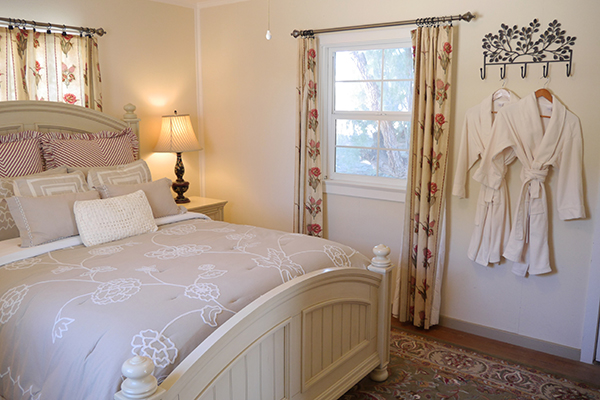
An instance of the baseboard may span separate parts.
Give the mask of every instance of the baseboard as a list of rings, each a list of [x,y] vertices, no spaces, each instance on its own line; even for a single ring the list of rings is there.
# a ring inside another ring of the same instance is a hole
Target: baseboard
[[[440,316],[440,325],[449,328],[468,333],[530,349],[577,361],[580,361],[580,349],[565,346],[504,331],[464,321],[442,316]]]

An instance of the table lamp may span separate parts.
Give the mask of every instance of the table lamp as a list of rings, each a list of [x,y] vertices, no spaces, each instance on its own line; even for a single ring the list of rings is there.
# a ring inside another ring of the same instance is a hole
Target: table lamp
[[[154,150],[156,152],[173,152],[177,154],[177,158],[174,170],[177,178],[172,184],[172,189],[177,195],[175,202],[179,204],[191,202],[184,195],[190,184],[182,179],[185,171],[181,156],[181,152],[197,151],[202,149],[196,137],[192,126],[190,116],[187,114],[179,116],[175,110],[174,115],[163,116],[160,136]]]

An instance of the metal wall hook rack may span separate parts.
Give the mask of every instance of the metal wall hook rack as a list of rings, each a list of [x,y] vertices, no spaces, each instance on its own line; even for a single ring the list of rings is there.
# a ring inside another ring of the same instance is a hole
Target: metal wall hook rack
[[[535,18],[528,26],[520,29],[515,25],[511,28],[502,23],[497,35],[489,33],[482,39],[484,52],[483,66],[480,70],[480,76],[482,80],[486,78],[487,67],[493,65],[500,65],[500,78],[505,79],[507,65],[516,64],[521,64],[521,77],[525,78],[527,74],[527,68],[529,64],[544,64],[542,72],[545,79],[549,77],[550,63],[566,63],[566,76],[571,77],[573,51],[571,47],[575,44],[576,37],[566,36],[566,31],[561,29],[561,24],[556,20],[550,23],[547,29],[535,40],[532,35],[539,32],[540,23]]]

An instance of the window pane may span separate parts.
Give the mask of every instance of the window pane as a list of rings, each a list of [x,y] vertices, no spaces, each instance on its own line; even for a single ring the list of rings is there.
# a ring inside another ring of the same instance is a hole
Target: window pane
[[[383,111],[399,111],[408,112],[411,110],[412,106],[413,89],[411,81],[393,81],[393,82],[384,82],[383,107]]]
[[[335,53],[335,70],[336,72],[335,77],[336,81],[351,80],[364,80],[381,79],[381,72],[382,51],[378,49],[376,50],[354,51],[339,51]]]
[[[342,83],[339,82],[335,84],[335,111],[380,111],[380,103],[381,83],[379,82],[353,83],[346,82]]]
[[[377,176],[377,150],[373,149],[338,148],[336,148],[336,161],[335,172],[345,174],[351,174],[371,176]]]
[[[380,147],[391,149],[409,149],[410,133],[410,127],[411,123],[408,121],[388,121],[382,120],[380,124],[381,134],[381,142]]]
[[[411,50],[410,48],[393,48],[393,49],[384,49],[384,79],[413,79],[413,66]]]
[[[336,146],[377,147],[377,121],[339,119],[336,122]]]
[[[379,167],[379,176],[400,179],[407,179],[408,163],[408,151],[380,150]]]

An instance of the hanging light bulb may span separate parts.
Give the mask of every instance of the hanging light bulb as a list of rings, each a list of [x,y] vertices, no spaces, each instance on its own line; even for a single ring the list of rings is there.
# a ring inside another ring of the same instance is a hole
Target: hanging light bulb
[[[268,28],[265,36],[267,40],[271,40],[272,37],[270,29],[270,0],[268,0]]]

